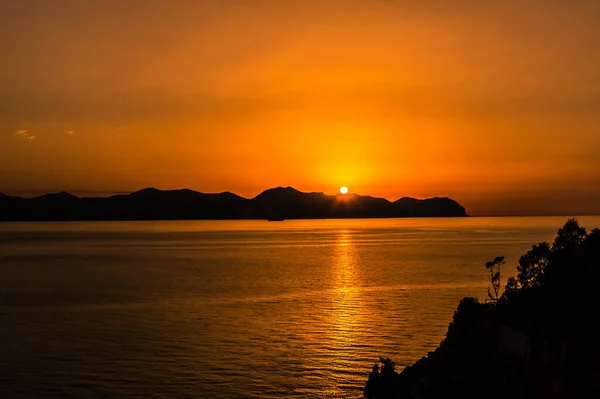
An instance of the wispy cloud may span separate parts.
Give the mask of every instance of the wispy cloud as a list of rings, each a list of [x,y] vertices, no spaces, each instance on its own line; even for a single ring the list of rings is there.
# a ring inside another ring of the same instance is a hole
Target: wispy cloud
[[[33,140],[37,137],[28,132],[30,131],[26,129],[20,129],[16,131],[13,134],[21,137],[24,139],[29,140]]]

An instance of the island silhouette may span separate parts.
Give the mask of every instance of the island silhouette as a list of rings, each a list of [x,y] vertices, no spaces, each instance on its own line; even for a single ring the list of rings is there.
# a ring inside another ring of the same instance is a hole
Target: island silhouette
[[[154,188],[147,188],[128,194],[115,195],[107,197],[78,197],[66,192],[52,193],[33,198],[27,198],[4,195],[0,193],[0,221],[62,221],[105,220],[221,220],[254,219],[270,220],[344,218],[390,218],[413,217],[468,217],[464,207],[452,199],[444,197],[438,197],[423,199],[404,197],[392,202],[382,198],[352,194],[327,195],[320,192],[302,192],[290,186],[267,189],[251,199],[245,198],[230,192],[214,193],[203,193],[187,189],[175,190],[161,190]]]

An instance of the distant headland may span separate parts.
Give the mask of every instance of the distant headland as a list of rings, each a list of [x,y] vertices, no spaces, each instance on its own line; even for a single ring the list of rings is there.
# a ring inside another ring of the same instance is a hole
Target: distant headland
[[[228,192],[209,194],[186,189],[176,190],[160,190],[153,188],[148,188],[124,195],[115,195],[108,197],[77,197],[66,192],[47,194],[33,198],[27,198],[8,196],[0,193],[0,221],[63,221],[106,220],[215,220],[260,219],[267,220],[345,218],[390,218],[413,217],[468,217],[464,207],[452,199],[436,197],[422,200],[404,197],[392,202],[382,198],[352,194],[327,195],[319,192],[302,192],[291,187],[276,187],[264,191],[255,197],[250,199]]]

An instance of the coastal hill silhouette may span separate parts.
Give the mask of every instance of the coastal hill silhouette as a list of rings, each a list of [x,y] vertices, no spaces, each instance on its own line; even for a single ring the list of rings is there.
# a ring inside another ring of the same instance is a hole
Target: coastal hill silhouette
[[[393,202],[380,198],[355,194],[337,195],[328,195],[318,192],[302,192],[292,187],[276,187],[264,191],[255,197],[248,199],[229,192],[209,194],[186,189],[176,190],[161,190],[154,188],[147,188],[128,194],[115,195],[108,197],[77,197],[66,192],[47,194],[33,198],[27,198],[8,196],[0,193],[0,221],[68,221],[91,220],[223,220],[246,219],[310,219],[333,218],[382,218],[405,217],[468,217],[464,207],[452,199],[436,197],[422,200],[404,197]]]
[[[477,298],[467,297],[460,301],[444,338],[437,349],[427,354],[415,363],[397,373],[393,359],[380,358],[381,365],[375,364],[364,389],[364,399],[443,398],[582,398],[600,397],[600,342],[598,338],[597,317],[600,300],[598,289],[600,278],[600,229],[594,229],[589,233],[574,219],[570,219],[558,231],[554,242],[542,242],[533,246],[519,258],[516,269],[517,275],[508,278],[504,293],[500,291],[500,272],[505,258],[501,256],[484,264],[490,272],[490,283],[496,288],[488,291],[488,299],[480,302]]]

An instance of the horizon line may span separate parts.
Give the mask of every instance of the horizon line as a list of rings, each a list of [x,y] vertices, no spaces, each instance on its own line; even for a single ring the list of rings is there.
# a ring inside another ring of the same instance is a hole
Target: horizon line
[[[144,187],[136,190],[128,191],[96,190],[49,190],[45,191],[39,190],[0,190],[0,195],[25,199],[34,199],[46,195],[66,193],[79,199],[88,198],[108,198],[120,195],[129,195],[143,190],[152,189],[159,191],[182,191],[186,190],[202,194],[213,195],[229,193],[237,196],[246,200],[251,200],[267,190],[279,188],[291,188],[302,193],[316,193],[331,196],[354,195],[382,199],[392,203],[403,198],[407,198],[419,200],[424,200],[436,198],[446,198],[454,201],[461,205],[463,204],[452,197],[446,196],[416,197],[406,196],[402,196],[396,199],[390,199],[386,197],[379,197],[366,194],[362,194],[351,192],[344,194],[339,193],[329,194],[319,191],[303,191],[290,185],[286,186],[278,185],[258,192],[258,193],[251,197],[245,197],[230,191],[208,192],[204,192],[189,188],[179,188],[161,189],[154,187]],[[584,212],[586,213],[560,211],[557,213],[530,213],[509,211],[505,213],[499,212],[467,213],[471,217],[491,218],[500,217],[593,217],[600,216],[600,211]],[[16,195],[12,194],[6,194],[9,192],[17,192],[21,194]],[[73,192],[80,193],[84,193],[87,195],[74,195]],[[35,193],[34,195],[22,195],[21,193]]]

